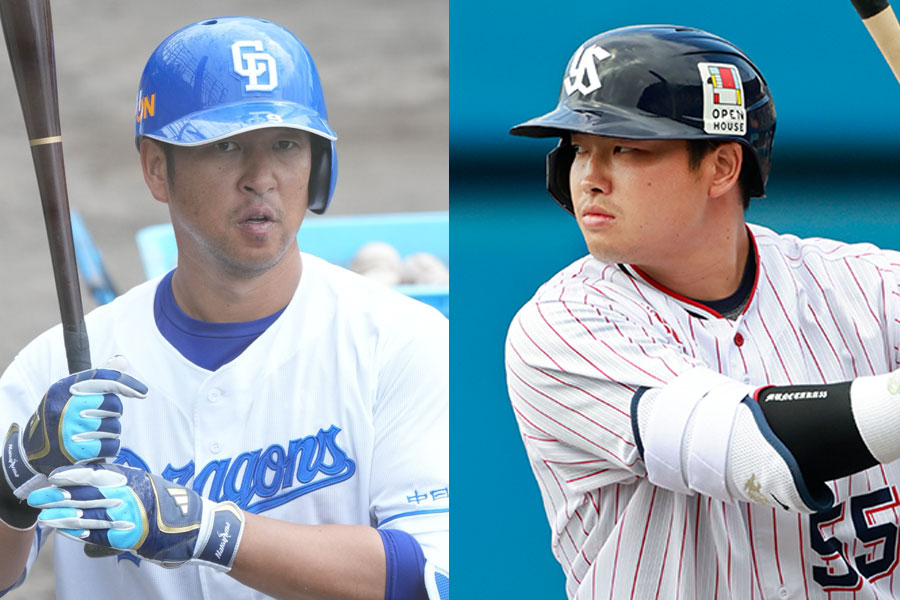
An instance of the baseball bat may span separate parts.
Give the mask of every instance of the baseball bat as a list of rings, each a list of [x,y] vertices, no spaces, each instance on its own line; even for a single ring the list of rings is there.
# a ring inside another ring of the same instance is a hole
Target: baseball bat
[[[67,194],[60,127],[53,35],[49,0],[0,0],[0,18],[30,144],[40,194],[59,304],[69,372],[82,371],[91,367],[90,351],[84,319]]]
[[[873,39],[889,65],[896,78],[900,83],[900,25],[894,12],[890,5],[888,0],[851,0]]]

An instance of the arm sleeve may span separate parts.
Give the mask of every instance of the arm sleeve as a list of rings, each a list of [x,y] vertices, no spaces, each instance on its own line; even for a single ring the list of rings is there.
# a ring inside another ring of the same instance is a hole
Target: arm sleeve
[[[449,322],[431,308],[404,313],[406,335],[381,341],[380,355],[384,361],[380,368],[376,403],[374,411],[375,438],[370,496],[373,519],[379,530],[398,529],[410,534],[420,545],[426,560],[449,572]]]
[[[424,578],[425,570],[425,559],[421,547],[414,537],[404,531],[397,529],[378,529],[384,545],[386,561],[386,567],[385,600],[428,600]]]

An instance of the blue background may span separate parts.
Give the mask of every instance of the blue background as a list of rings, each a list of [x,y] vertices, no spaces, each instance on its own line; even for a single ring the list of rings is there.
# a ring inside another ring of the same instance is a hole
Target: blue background
[[[721,35],[741,47],[765,74],[776,102],[778,118],[773,164],[766,199],[754,199],[746,219],[784,232],[874,243],[900,249],[900,161],[898,157],[900,87],[849,2],[791,3],[762,0],[752,3],[669,2],[609,3],[452,0],[451,5],[451,244],[454,266],[451,352],[452,370],[452,465],[455,491],[452,536],[455,598],[565,598],[563,573],[550,552],[551,533],[506,394],[503,353],[506,330],[514,314],[544,280],[587,251],[575,223],[544,191],[543,160],[555,141],[514,138],[506,134],[512,125],[551,110],[556,105],[562,73],[570,55],[582,41],[604,30],[637,23],[671,23],[698,27]]]

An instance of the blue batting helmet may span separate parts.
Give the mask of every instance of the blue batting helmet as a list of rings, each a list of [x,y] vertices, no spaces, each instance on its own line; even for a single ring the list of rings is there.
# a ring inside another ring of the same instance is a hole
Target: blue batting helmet
[[[529,137],[561,137],[560,144],[547,157],[547,185],[552,197],[569,212],[573,212],[568,177],[574,154],[568,139],[573,132],[629,139],[729,140],[740,143],[744,151],[744,167],[747,171],[747,196],[764,197],[771,157],[776,122],[775,106],[763,75],[744,53],[730,42],[702,30],[670,25],[642,25],[619,28],[597,35],[581,45],[568,62],[556,110],[511,128],[511,134]]]
[[[307,49],[292,33],[277,24],[250,17],[225,17],[202,21],[183,28],[166,38],[151,55],[143,72],[137,98],[135,138],[137,145],[143,136],[180,146],[208,144],[249,130],[270,127],[284,127],[305,130],[312,134],[312,167],[309,186],[309,209],[318,214],[324,213],[330,203],[337,177],[337,163],[334,142],[337,136],[328,125],[325,102],[317,70]]]

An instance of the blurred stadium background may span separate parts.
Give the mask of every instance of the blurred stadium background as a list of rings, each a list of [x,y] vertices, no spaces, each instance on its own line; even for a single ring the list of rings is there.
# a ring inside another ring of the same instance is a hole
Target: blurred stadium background
[[[506,395],[503,348],[507,326],[518,308],[556,271],[587,252],[574,220],[561,210],[544,190],[544,157],[556,141],[513,138],[507,133],[510,126],[553,109],[566,63],[581,42],[604,30],[640,23],[668,23],[698,27],[725,37],[744,50],[764,73],[776,99],[778,124],[767,198],[753,200],[747,220],[803,236],[823,236],[899,249],[900,209],[900,87],[849,2],[795,3],[761,0],[750,3],[642,1],[632,3],[517,0],[500,0],[487,4],[470,0],[453,0],[451,7],[451,118],[450,122],[451,244],[456,274],[451,287],[454,302],[451,356],[453,377],[454,569],[453,588],[458,598],[564,598],[564,577],[550,550],[551,534]]]
[[[287,2],[279,0],[156,0],[152,2],[123,2],[119,0],[52,0],[62,129],[70,203],[82,216],[119,292],[144,280],[134,235],[145,226],[169,221],[167,210],[146,191],[133,141],[136,88],[147,57],[163,38],[184,25],[206,18],[249,14],[275,21],[293,31],[308,47],[320,71],[332,128],[338,133],[339,181],[328,215],[447,211],[449,33],[447,1],[386,0],[378,3],[361,0]],[[0,368],[4,368],[27,342],[59,320],[47,243],[29,147],[5,48],[0,62],[0,176],[4,189],[0,204],[5,217],[0,220],[0,305],[4,310],[4,331],[0,339]],[[55,597],[51,563],[52,548],[44,547],[35,571],[22,587],[5,596],[12,599],[44,600]],[[83,292],[86,311],[97,305],[93,298]]]

